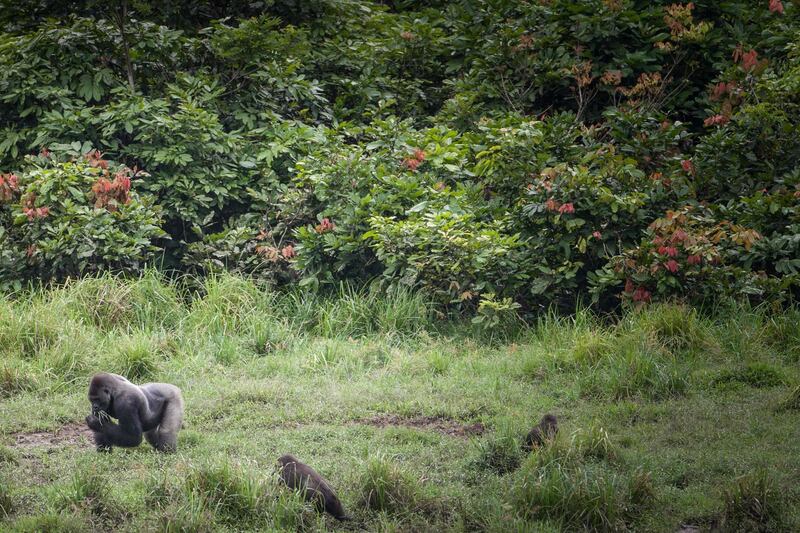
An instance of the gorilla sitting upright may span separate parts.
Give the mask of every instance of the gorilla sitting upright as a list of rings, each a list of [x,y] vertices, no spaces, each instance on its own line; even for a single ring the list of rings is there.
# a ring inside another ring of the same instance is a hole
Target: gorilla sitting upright
[[[174,385],[163,383],[148,383],[138,387],[120,375],[109,373],[98,373],[92,377],[89,389],[88,397],[92,407],[92,414],[86,417],[86,423],[93,432],[98,451],[110,452],[113,446],[134,447],[141,443],[143,434],[149,443],[158,451],[173,452],[177,449],[177,434],[182,424],[184,406],[180,389]],[[119,424],[112,422],[110,418],[116,418]]]

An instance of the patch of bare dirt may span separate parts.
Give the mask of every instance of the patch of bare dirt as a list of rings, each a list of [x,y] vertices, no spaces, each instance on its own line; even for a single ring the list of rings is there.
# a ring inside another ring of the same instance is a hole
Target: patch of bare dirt
[[[484,424],[478,423],[467,425],[462,424],[455,420],[449,418],[432,416],[403,417],[399,415],[391,414],[382,414],[370,418],[357,420],[353,423],[375,426],[375,427],[384,428],[392,426],[400,426],[433,431],[453,437],[467,438],[473,436],[481,435],[485,430]]]
[[[25,432],[13,434],[15,440],[14,444],[16,447],[29,448],[33,447],[54,448],[69,446],[79,446],[83,447],[92,445],[92,434],[90,429],[83,424],[77,423],[69,423],[54,430],[49,431],[31,432]]]

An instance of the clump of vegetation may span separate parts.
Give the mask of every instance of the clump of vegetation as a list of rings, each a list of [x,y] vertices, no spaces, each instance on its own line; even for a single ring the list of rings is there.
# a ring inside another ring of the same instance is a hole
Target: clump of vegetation
[[[435,313],[470,316],[490,336],[509,335],[536,309],[571,309],[589,298],[602,309],[677,299],[705,303],[731,298],[782,303],[796,298],[798,283],[798,140],[789,133],[797,129],[797,5],[776,0],[758,7],[741,0],[696,8],[693,3],[635,5],[614,1],[578,6],[565,0],[542,4],[450,2],[445,10],[425,3],[389,7],[370,0],[356,0],[347,8],[325,1],[293,11],[282,2],[195,9],[183,0],[157,9],[131,2],[122,10],[85,4],[47,12],[65,23],[57,28],[35,10],[11,9],[0,18],[0,64],[6,100],[0,112],[0,286],[15,291],[42,279],[60,281],[93,273],[141,273],[156,264],[196,276],[235,274],[294,289],[336,291],[344,284],[358,292],[371,282],[398,291],[390,307],[379,298],[341,298],[313,322],[321,329],[355,337],[377,330],[411,332]],[[107,327],[170,324],[170,312],[158,316],[134,293],[129,300],[109,283],[108,293],[99,289],[96,308],[80,303],[78,313]],[[671,347],[699,347],[668,331],[678,317],[662,317]],[[232,328],[235,314],[207,326]],[[76,73],[67,80],[52,75],[61,70]],[[206,286],[215,304],[226,304]]]
[[[784,517],[788,509],[788,504],[783,491],[779,488],[774,480],[764,472],[760,471],[750,475],[738,478],[732,486],[725,490],[723,498],[724,505],[720,520],[721,531],[731,532],[738,531],[752,531],[775,532],[784,530]]]
[[[11,361],[0,364],[0,397],[7,397],[25,391],[34,389],[36,385],[35,379],[31,369],[21,362],[14,361]]]
[[[146,270],[142,276],[132,280],[123,278],[106,273],[93,277],[87,277],[73,281],[52,296],[53,299],[63,299],[76,318],[93,324],[103,331],[141,329],[164,330],[173,328],[181,311],[180,297],[175,285],[167,283],[163,276],[153,270]]]
[[[581,333],[575,339],[571,354],[573,362],[580,367],[591,367],[601,363],[607,357],[614,352],[615,346],[613,333],[605,331],[598,331],[592,329]]]
[[[17,456],[16,452],[12,449],[4,445],[0,445],[0,464],[8,463],[9,464],[17,464]]]
[[[511,500],[518,514],[529,520],[549,519],[559,523],[561,528],[589,528],[595,530],[612,530],[625,529],[654,499],[653,481],[649,473],[641,470],[630,471],[616,467],[613,463],[615,456],[615,449],[606,431],[596,424],[587,429],[575,432],[569,440],[558,438],[541,448],[536,449],[524,463],[516,476],[511,495]]]
[[[12,513],[13,513],[16,508],[15,500],[11,493],[10,488],[8,484],[4,482],[0,487],[0,516],[6,517]]]
[[[385,458],[373,457],[368,460],[360,480],[361,501],[366,508],[375,511],[383,511],[391,513],[404,513],[415,510],[420,510],[429,506],[431,502],[423,492],[417,481],[400,466],[394,462]]]
[[[580,456],[586,458],[591,458],[601,460],[613,460],[616,456],[616,451],[606,430],[597,423],[590,425],[588,429],[583,429],[576,432],[572,435],[570,445],[572,450]]]
[[[87,524],[81,517],[69,514],[63,513],[48,512],[40,515],[28,517],[21,517],[12,524],[12,530],[16,533],[80,533],[87,530]]]
[[[554,448],[541,454],[535,454],[523,466],[517,477],[511,496],[515,511],[527,519],[552,519],[565,528],[589,528],[595,530],[614,530],[625,529],[654,498],[654,489],[649,473],[638,471],[630,473],[617,473],[605,463],[599,464],[583,461],[580,452],[567,449]]]
[[[116,339],[111,358],[111,367],[113,371],[135,381],[152,377],[157,371],[161,354],[161,347],[159,342],[150,335],[139,333],[131,335],[121,336]]]
[[[4,2],[0,17],[0,433],[37,441],[39,429],[82,427],[86,381],[95,370],[119,371],[134,380],[172,381],[185,389],[191,432],[175,457],[119,452],[101,460],[113,468],[99,474],[75,465],[87,450],[35,444],[2,469],[35,479],[18,499],[41,517],[2,519],[1,528],[113,529],[126,517],[138,529],[295,529],[324,527],[302,502],[231,465],[194,460],[242,455],[266,462],[266,454],[397,454],[406,465],[425,460],[426,480],[384,459],[371,460],[359,484],[366,529],[667,529],[675,525],[670,509],[707,517],[715,510],[706,489],[725,482],[738,465],[763,461],[783,473],[796,466],[789,434],[798,394],[788,396],[781,416],[762,408],[797,384],[800,355],[800,136],[800,4],[796,1],[451,0],[435,1],[316,0],[122,2]],[[472,443],[456,419],[497,423],[529,416],[544,406],[561,405],[569,423],[603,422],[521,457],[517,433],[503,428]],[[147,509],[141,506],[141,473],[153,469],[186,469],[188,480]],[[663,482],[627,468],[628,459],[661,473],[677,460],[698,473],[660,492],[668,502],[650,506],[649,485]],[[432,419],[431,428],[393,428],[374,441],[369,413],[392,411],[410,426]],[[624,400],[624,438],[611,444],[603,426],[616,435],[603,411]],[[486,520],[464,508],[485,489]],[[664,422],[674,410],[695,441]],[[51,515],[49,486],[68,487]],[[454,505],[426,493],[444,485]],[[705,386],[689,391],[693,376],[711,376]],[[125,481],[102,491],[113,470]],[[465,474],[487,485],[462,489]],[[798,529],[793,513],[785,513],[786,529]],[[721,403],[713,389],[732,389]],[[741,425],[758,430],[734,436]]]
[[[708,347],[710,337],[707,326],[700,317],[696,309],[681,305],[662,304],[653,306],[633,316],[636,329],[654,336],[657,343],[672,351],[697,350]]]
[[[244,329],[253,315],[262,311],[268,311],[274,303],[274,295],[268,291],[261,290],[252,280],[236,276],[223,274],[218,276],[212,276],[204,280],[201,290],[192,303],[190,312],[186,319],[184,326],[199,331],[221,334],[237,333]]]
[[[768,363],[762,362],[753,362],[737,368],[727,369],[722,370],[712,381],[713,386],[724,389],[740,385],[744,385],[756,388],[774,387],[784,383],[786,379],[784,371],[780,368]]]
[[[795,410],[800,410],[800,386],[793,389],[780,403],[778,407],[778,411]]]
[[[620,339],[613,355],[608,356],[603,363],[588,370],[581,378],[583,393],[588,396],[607,396],[617,399],[625,399],[640,396],[656,399],[668,398],[684,394],[688,387],[688,381],[673,355],[663,352],[646,341],[633,337]]]
[[[103,520],[119,521],[125,518],[125,511],[110,494],[110,486],[109,479],[93,468],[83,468],[74,474],[70,482],[58,494],[56,503],[59,509],[64,511],[85,510],[93,516]]]
[[[186,478],[184,489],[187,501],[191,501],[197,498],[209,509],[213,509],[214,513],[233,523],[251,523],[261,515],[264,505],[265,486],[249,475],[227,463],[219,465],[210,465],[193,469]]]
[[[477,455],[473,461],[475,467],[502,475],[515,470],[520,464],[523,458],[522,443],[518,436],[508,428],[504,428],[480,440],[478,444]]]

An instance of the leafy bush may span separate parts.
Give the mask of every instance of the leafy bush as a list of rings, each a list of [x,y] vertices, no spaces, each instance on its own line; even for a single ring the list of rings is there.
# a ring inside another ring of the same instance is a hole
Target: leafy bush
[[[517,2],[512,1],[394,2],[275,2],[127,3],[128,13],[111,6],[7,6],[0,23],[0,287],[19,290],[24,281],[60,279],[101,271],[136,272],[157,256],[163,266],[203,276],[231,271],[274,284],[329,290],[344,282],[355,286],[374,281],[423,289],[443,312],[475,314],[483,326],[554,305],[570,310],[589,293],[604,311],[630,301],[750,299],[786,304],[800,296],[800,145],[796,133],[800,111],[800,57],[797,2],[649,2],[616,0]],[[92,148],[135,170],[115,181],[114,173],[124,171],[99,156]],[[90,191],[102,177],[111,183],[100,198]],[[133,178],[137,196],[122,178]]]
[[[19,262],[14,264],[3,261],[0,265],[0,273],[6,285],[19,283],[23,278],[56,279],[104,270],[138,271],[153,257],[156,250],[153,240],[163,235],[158,212],[150,197],[141,197],[131,189],[132,180],[138,173],[124,166],[114,166],[93,150],[80,159],[66,162],[58,162],[46,154],[28,160],[30,166],[19,176],[7,175],[2,178],[9,191],[0,205],[0,241],[5,251],[4,257]]]
[[[718,222],[705,209],[688,206],[680,210],[669,212],[649,225],[646,236],[639,245],[624,251],[613,259],[602,275],[597,277],[595,291],[599,291],[605,286],[614,285],[624,280],[623,298],[640,305],[655,298],[666,299],[672,296],[690,296],[693,300],[700,301],[704,298],[741,295],[755,292],[759,282],[756,276],[751,275],[733,260],[738,246],[748,251],[761,236],[757,231],[724,221]]]

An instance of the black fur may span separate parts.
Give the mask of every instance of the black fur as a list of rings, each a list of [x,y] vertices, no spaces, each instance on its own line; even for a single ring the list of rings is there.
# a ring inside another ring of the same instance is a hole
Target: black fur
[[[278,459],[281,480],[290,488],[294,490],[302,490],[304,498],[308,501],[315,503],[318,509],[323,509],[339,520],[351,520],[346,514],[340,501],[327,481],[309,466],[301,462],[291,454],[285,454]]]
[[[551,414],[546,414],[541,420],[539,424],[530,430],[526,437],[524,446],[523,447],[526,451],[530,451],[535,447],[541,447],[546,441],[554,438],[558,431],[558,425],[556,416]]]
[[[98,451],[111,451],[113,446],[126,447],[134,447],[139,445],[144,437],[156,450],[167,452],[175,451],[177,447],[177,434],[182,425],[183,409],[183,402],[180,390],[172,384],[158,383],[150,383],[139,386],[133,384],[121,376],[109,373],[99,373],[92,377],[89,389],[88,397],[92,407],[92,414],[86,417],[86,423],[93,432]],[[116,418],[119,423],[114,423],[110,418]]]

